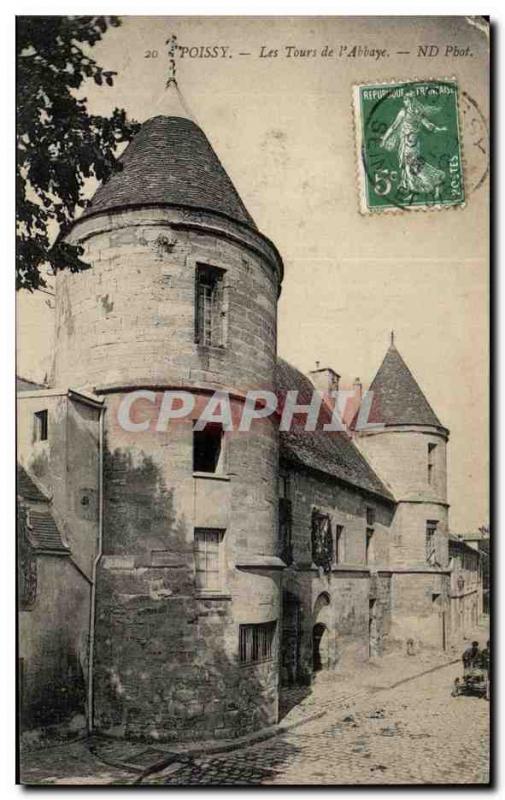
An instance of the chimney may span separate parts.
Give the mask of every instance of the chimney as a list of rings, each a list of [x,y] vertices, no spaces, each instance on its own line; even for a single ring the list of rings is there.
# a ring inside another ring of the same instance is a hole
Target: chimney
[[[340,375],[331,368],[327,367],[323,368],[318,367],[320,362],[316,361],[316,369],[309,372],[308,376],[317,390],[327,395],[331,392],[338,391],[339,387]]]
[[[361,400],[362,396],[363,387],[359,377],[358,376],[355,380],[353,385],[354,395],[355,396]]]

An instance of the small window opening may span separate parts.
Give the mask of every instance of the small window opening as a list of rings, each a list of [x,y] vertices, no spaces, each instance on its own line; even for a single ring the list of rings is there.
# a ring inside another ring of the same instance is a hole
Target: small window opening
[[[435,450],[437,445],[433,443],[428,443],[428,461],[427,466],[428,474],[427,472],[428,478],[428,484],[432,484],[434,475],[434,470]]]
[[[335,564],[342,564],[344,561],[344,525],[336,525],[335,542]]]
[[[239,658],[241,663],[256,663],[272,659],[273,651],[273,644],[276,626],[276,621],[266,623],[242,625],[239,626]]]
[[[48,410],[42,410],[34,414],[35,430],[35,441],[44,441],[48,439]]]
[[[438,560],[437,555],[436,537],[438,522],[436,521],[427,521],[426,526],[426,562],[432,566],[436,566]]]
[[[375,559],[374,546],[374,529],[367,526],[366,533],[366,545],[365,562],[366,564],[373,563]]]
[[[216,529],[206,529],[196,528],[194,534],[194,542],[195,562],[196,580],[197,588],[201,591],[217,592],[223,590],[224,572],[223,543],[224,531]]]
[[[195,325],[195,340],[199,345],[224,347],[224,320],[225,316],[223,284],[224,270],[204,265],[198,265],[196,276],[196,302]]]
[[[217,473],[222,471],[223,441],[223,430],[221,425],[215,424],[209,424],[201,431],[193,430],[193,471],[198,472]]]
[[[374,536],[375,530],[376,511],[374,507],[366,507],[366,532],[365,555],[365,564],[373,563],[375,560],[374,544],[375,538]]]

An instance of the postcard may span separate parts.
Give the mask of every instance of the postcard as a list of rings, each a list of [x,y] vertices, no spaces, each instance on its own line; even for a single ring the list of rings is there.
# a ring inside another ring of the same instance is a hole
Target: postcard
[[[491,642],[490,635],[489,399],[490,21],[483,17],[21,16],[17,17],[17,683],[19,782],[26,785],[298,786],[489,785],[490,779]]]

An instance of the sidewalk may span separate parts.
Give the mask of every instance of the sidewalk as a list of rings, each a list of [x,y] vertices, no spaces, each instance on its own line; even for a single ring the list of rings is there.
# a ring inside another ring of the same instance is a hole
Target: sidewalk
[[[424,653],[412,656],[394,654],[373,660],[349,673],[320,673],[311,687],[298,687],[282,691],[279,724],[239,739],[178,744],[174,743],[135,743],[96,736],[76,742],[42,750],[26,751],[21,754],[21,780],[26,784],[79,785],[102,784],[136,784],[149,774],[178,768],[198,757],[242,749],[296,728],[303,737],[303,723],[325,716],[328,712],[348,710],[363,698],[385,689],[390,689],[429,672],[440,669],[460,659],[462,648],[442,654]],[[486,629],[482,626],[472,635],[482,643],[487,639]]]

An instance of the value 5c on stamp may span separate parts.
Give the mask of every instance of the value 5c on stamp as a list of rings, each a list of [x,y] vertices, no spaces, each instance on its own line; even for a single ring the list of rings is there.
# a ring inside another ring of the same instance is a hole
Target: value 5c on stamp
[[[429,80],[379,84],[358,85],[354,87],[354,108],[360,182],[360,209],[364,214],[399,209],[427,209],[463,205],[465,200],[458,106],[458,87],[454,80]]]

